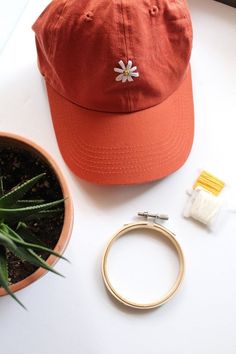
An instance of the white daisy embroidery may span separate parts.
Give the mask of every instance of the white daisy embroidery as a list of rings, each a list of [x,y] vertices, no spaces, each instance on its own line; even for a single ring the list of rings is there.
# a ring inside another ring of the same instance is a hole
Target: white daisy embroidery
[[[131,60],[129,60],[127,65],[124,64],[123,60],[121,60],[118,62],[121,68],[116,68],[115,66],[114,71],[120,74],[114,79],[117,81],[122,81],[122,83],[126,82],[128,80],[129,82],[133,81],[133,77],[139,77],[139,73],[134,71],[138,70],[137,69],[137,65],[132,67],[133,64]]]

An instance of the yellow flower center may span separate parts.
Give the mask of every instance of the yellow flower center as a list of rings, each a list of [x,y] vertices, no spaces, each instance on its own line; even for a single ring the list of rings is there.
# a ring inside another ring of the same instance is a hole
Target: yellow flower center
[[[126,68],[123,72],[123,73],[125,76],[129,76],[129,70],[127,69]]]

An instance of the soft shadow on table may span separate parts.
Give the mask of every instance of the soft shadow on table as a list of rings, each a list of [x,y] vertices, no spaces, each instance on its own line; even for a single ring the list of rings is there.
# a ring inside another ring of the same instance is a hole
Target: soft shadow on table
[[[158,311],[161,307],[152,309],[137,309],[129,307],[125,305],[124,305],[114,298],[106,288],[105,290],[107,294],[107,298],[106,300],[108,301],[120,311],[127,314],[132,315],[144,316],[150,314],[150,312],[154,311]]]
[[[104,286],[106,294],[107,292],[107,297],[106,301],[108,301],[120,311],[128,315],[133,316],[146,316],[155,315],[155,313],[157,318],[158,316],[158,312],[161,312],[169,307],[169,310],[172,311],[172,310],[176,305],[178,301],[178,296],[180,296],[181,295],[177,293],[176,297],[172,299],[168,302],[158,307],[151,309],[137,309],[129,307],[125,305],[124,305],[114,298],[110,293],[105,287],[105,284]]]
[[[210,15],[213,17],[217,17],[223,22],[232,23],[234,26],[236,22],[236,9],[225,4],[217,2],[213,0],[189,0],[188,2],[189,4],[190,12],[194,14],[195,15],[198,13],[203,13],[204,16],[207,12],[208,17]]]
[[[92,200],[94,204],[96,204],[101,208],[111,208],[116,207],[125,203],[126,202],[136,198],[140,196],[150,190],[154,188],[162,182],[162,180],[151,182],[145,184],[133,185],[116,185],[112,186],[106,185],[98,185],[87,182],[73,175],[74,180],[81,188],[81,192],[86,194],[87,197]]]

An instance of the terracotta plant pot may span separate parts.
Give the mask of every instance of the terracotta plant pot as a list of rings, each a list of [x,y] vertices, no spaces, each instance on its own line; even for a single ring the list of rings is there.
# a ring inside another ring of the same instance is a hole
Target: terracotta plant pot
[[[54,173],[59,185],[60,185],[62,192],[63,198],[65,198],[64,207],[64,220],[60,236],[56,245],[54,248],[55,251],[61,254],[63,253],[69,241],[72,229],[73,221],[73,206],[68,187],[64,177],[61,172],[58,166],[51,156],[42,148],[31,141],[22,137],[13,134],[2,132],[0,132],[0,146],[18,147],[27,151],[29,151],[33,154],[38,157],[46,163]],[[10,286],[13,293],[27,286],[38,279],[48,271],[42,268],[38,268],[36,271],[22,280]],[[55,264],[58,259],[56,256],[50,255],[46,262],[50,265]],[[2,288],[0,288],[0,296],[7,295],[6,291]]]

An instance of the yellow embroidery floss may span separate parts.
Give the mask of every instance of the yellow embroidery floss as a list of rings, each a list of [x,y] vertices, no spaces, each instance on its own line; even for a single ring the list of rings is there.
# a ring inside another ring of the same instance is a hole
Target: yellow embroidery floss
[[[198,186],[203,188],[208,191],[214,195],[218,196],[222,190],[225,186],[225,183],[221,180],[206,171],[202,171],[195,183],[193,187],[193,189],[196,189]]]

